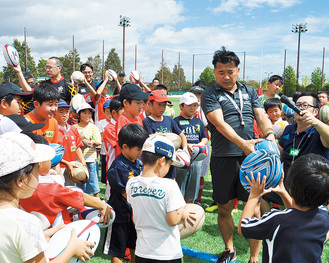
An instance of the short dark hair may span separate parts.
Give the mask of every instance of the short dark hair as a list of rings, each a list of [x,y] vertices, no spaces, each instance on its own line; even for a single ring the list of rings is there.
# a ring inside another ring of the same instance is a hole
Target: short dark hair
[[[91,68],[93,72],[93,66],[89,63],[84,63],[80,66],[80,70],[81,72],[87,67]]]
[[[62,70],[63,68],[63,64],[61,60],[60,59],[60,58],[54,56],[52,57],[51,57],[47,60],[54,59],[57,67],[61,67]]]
[[[35,164],[36,163],[33,164],[29,164],[26,166],[18,170],[4,176],[1,176],[0,179],[0,191],[4,191],[10,195],[15,198],[17,198],[17,197],[13,191],[12,189],[15,183],[17,186],[17,180],[24,177],[25,176],[30,174],[34,168]]]
[[[328,98],[329,98],[328,93],[327,91],[321,90],[322,91],[318,91],[317,94],[317,95],[321,94],[325,94],[327,97]]]
[[[163,155],[157,153],[153,153],[145,151],[142,152],[142,156],[141,158],[144,165],[154,165],[159,158],[164,157],[165,157],[167,163],[171,160]]]
[[[168,91],[168,89],[165,85],[161,84],[160,84],[156,86],[155,85],[154,90],[163,90]]]
[[[8,94],[0,98],[0,102],[1,100],[5,100],[8,104],[10,106],[12,101],[15,99],[15,95],[11,94]],[[18,94],[17,96],[19,96]]]
[[[220,50],[215,51],[212,63],[215,69],[217,63],[226,64],[233,62],[234,62],[236,68],[240,63],[239,57],[234,53],[234,52],[226,50],[226,49],[223,45]]]
[[[282,85],[283,81],[283,78],[281,76],[277,75],[273,75],[269,78],[268,82],[271,83],[275,82],[273,81],[279,80],[281,83]]]
[[[132,124],[128,124],[123,127],[120,131],[118,135],[118,140],[120,148],[122,148],[123,144],[125,144],[130,148],[136,147],[142,148],[143,145],[145,141],[149,136],[144,127],[139,124],[133,123]]]
[[[153,84],[154,80],[158,80],[160,83],[160,80],[159,79],[155,77],[152,81]]]
[[[305,92],[301,92],[301,94],[297,97],[296,101],[301,97],[305,96],[309,96],[313,97],[313,104],[314,108],[320,109],[321,103],[318,97],[315,93]]]
[[[38,134],[37,134],[30,132],[21,132],[21,133],[26,135],[27,136],[32,140],[33,140],[34,143],[38,144],[42,144],[49,145],[49,144],[46,138]]]
[[[281,99],[275,98],[270,98],[266,100],[263,105],[264,105],[264,108],[267,113],[268,109],[276,107],[279,107],[280,110],[282,110],[282,104],[280,100]]]
[[[294,93],[292,97],[293,101],[296,103],[302,92],[301,91],[298,91],[294,92]]]
[[[287,189],[289,189],[291,195],[294,199],[296,204],[300,206],[305,207],[315,208],[327,202],[329,198],[329,160],[319,155],[315,154],[307,154],[300,157],[296,160],[294,162],[290,168],[287,176],[285,182]]]
[[[34,96],[34,101],[38,101],[41,105],[44,101],[48,101],[55,100],[59,101],[60,97],[60,94],[58,90],[51,84],[47,82],[41,82],[35,89],[33,94]]]
[[[30,72],[25,72],[23,73],[24,79],[26,79],[33,78],[34,80],[34,77],[32,73]]]
[[[194,86],[198,86],[204,89],[208,88],[207,87],[205,82],[201,80],[196,81],[193,85]]]
[[[119,96],[117,96],[113,98],[110,103],[110,112],[112,113],[113,110],[117,112],[123,108],[123,104],[122,103],[119,99]]]

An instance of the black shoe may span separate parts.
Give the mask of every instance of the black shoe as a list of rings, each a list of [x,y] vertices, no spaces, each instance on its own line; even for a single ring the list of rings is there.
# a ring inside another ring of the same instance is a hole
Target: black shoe
[[[230,263],[230,262],[235,260],[236,258],[236,252],[235,248],[233,252],[230,252],[230,249],[225,249],[225,250],[217,260],[216,263]]]

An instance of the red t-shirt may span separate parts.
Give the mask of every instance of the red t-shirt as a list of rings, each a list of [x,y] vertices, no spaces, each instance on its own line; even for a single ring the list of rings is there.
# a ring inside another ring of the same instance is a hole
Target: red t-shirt
[[[114,153],[115,153],[117,146],[116,135],[116,131],[115,124],[116,124],[115,120],[111,119],[111,120],[105,128],[103,134],[103,140],[105,148],[106,164],[107,169],[105,170],[108,170],[112,162],[115,157]]]
[[[135,118],[134,119],[127,116],[126,114],[122,113],[118,119],[115,126],[116,130],[116,137],[117,145],[115,155],[116,158],[121,152],[121,150],[118,143],[118,135],[120,131],[122,128],[123,127],[128,124],[135,123],[139,124],[143,126],[142,120],[140,116],[140,115]]]
[[[47,217],[51,225],[53,224],[59,213],[62,213],[62,217],[65,224],[71,223],[70,215],[67,209],[70,206],[79,210],[82,210],[84,207],[84,198],[82,193],[63,186],[55,182],[51,183],[39,183],[37,187],[32,196],[26,199],[20,199],[19,202],[21,207],[27,212],[37,212],[42,214]]]
[[[66,129],[63,127],[59,125],[59,135],[58,142],[65,148],[65,152],[63,158],[65,160],[69,162],[74,161],[76,161],[77,156],[76,151],[76,150],[84,145],[78,131],[76,127],[67,124]],[[61,163],[60,166],[62,167],[66,167],[65,165]]]
[[[56,119],[53,118],[49,119],[48,119],[44,127],[38,130],[32,132],[34,133],[42,136],[46,138],[49,144],[50,143],[58,143],[58,134],[59,132],[58,127],[58,123]],[[33,123],[41,123],[41,122],[37,120],[32,111],[25,115],[26,119],[27,118]]]

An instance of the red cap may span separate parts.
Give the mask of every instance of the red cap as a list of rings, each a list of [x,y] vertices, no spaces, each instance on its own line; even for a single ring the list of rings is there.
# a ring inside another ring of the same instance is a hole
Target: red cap
[[[151,92],[149,97],[149,101],[164,102],[172,102],[170,101],[169,101],[167,95],[164,91],[160,90],[155,90]]]

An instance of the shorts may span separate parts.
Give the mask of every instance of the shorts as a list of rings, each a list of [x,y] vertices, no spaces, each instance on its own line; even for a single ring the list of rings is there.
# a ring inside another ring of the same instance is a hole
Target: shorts
[[[267,194],[263,196],[262,195],[262,199],[263,199],[269,203],[271,203],[269,202],[275,203],[279,205],[284,205],[284,204],[279,194],[275,193],[276,192],[272,192]]]
[[[126,248],[129,248],[135,250],[136,243],[137,237],[136,230],[131,219],[129,223],[118,223],[114,222],[112,225],[108,227],[105,235],[105,239],[103,249],[103,253],[113,256],[113,257],[124,258]]]
[[[90,194],[96,194],[100,192],[100,189],[98,183],[98,162],[96,161],[91,163],[89,162],[86,163],[89,171],[89,180],[84,184],[77,184],[75,185],[82,189],[85,193]]]
[[[185,200],[192,202],[193,202],[197,199],[199,192],[202,166],[203,162],[201,161],[195,161],[193,162],[192,162],[188,169],[177,169],[176,172],[176,177],[175,179],[180,188],[182,194]]]
[[[148,259],[139,257],[136,254],[135,259],[135,263],[181,263],[181,259],[165,260]]]
[[[220,204],[225,204],[231,200],[237,198],[242,201],[246,202],[248,199],[249,193],[245,190],[241,184],[239,176],[240,166],[245,157],[237,156],[232,157],[211,157],[210,164],[211,175],[212,179],[213,195],[213,200]]]

